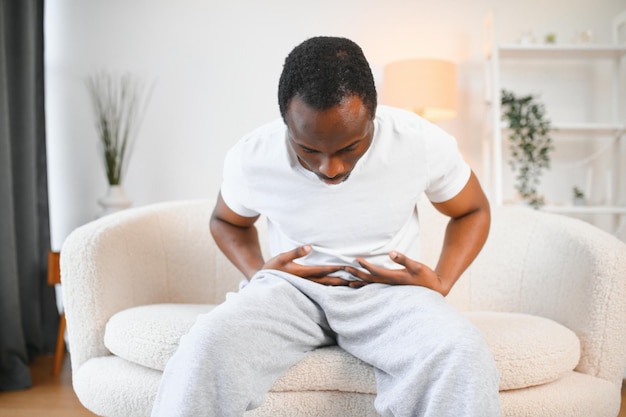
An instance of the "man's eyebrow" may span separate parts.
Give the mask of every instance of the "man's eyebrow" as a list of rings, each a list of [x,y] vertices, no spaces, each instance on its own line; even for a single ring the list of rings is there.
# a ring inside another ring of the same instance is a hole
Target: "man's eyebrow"
[[[292,139],[292,142],[302,149],[307,151],[318,152],[319,152],[319,150],[303,145]],[[355,146],[360,142],[362,141],[362,139],[358,139],[346,146],[338,150],[337,152],[341,152],[349,149]]]
[[[311,148],[307,146],[303,145],[299,143],[294,140],[293,142],[299,147],[303,149],[304,150],[314,152],[319,152],[318,150]]]
[[[353,147],[363,140],[364,139],[358,139],[356,140],[350,144],[346,146],[345,147],[340,149],[339,151],[343,151]]]
[[[317,150],[301,144],[294,139],[293,135],[289,132],[288,135],[289,141],[296,145],[300,148],[307,151],[311,151],[318,152]]]

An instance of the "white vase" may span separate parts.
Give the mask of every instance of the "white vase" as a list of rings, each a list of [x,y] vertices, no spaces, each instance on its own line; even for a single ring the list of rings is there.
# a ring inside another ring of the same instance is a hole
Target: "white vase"
[[[131,206],[132,202],[127,196],[124,189],[121,185],[109,185],[106,195],[102,198],[98,200],[98,204],[102,207],[102,211],[100,212],[99,217],[100,217],[123,210]]]

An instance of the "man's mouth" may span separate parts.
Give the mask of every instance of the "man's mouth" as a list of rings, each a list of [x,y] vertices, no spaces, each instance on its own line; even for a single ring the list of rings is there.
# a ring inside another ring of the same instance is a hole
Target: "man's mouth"
[[[318,177],[325,183],[330,185],[334,185],[339,184],[345,181],[349,178],[350,173],[336,176],[332,178],[330,178],[322,174],[317,173]]]

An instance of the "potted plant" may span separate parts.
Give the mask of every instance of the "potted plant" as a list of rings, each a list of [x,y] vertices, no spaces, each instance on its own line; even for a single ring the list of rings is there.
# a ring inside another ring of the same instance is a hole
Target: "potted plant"
[[[585,195],[583,191],[577,186],[574,186],[572,192],[573,190],[573,205],[578,206],[584,206],[586,203]]]
[[[146,109],[152,89],[147,90],[142,82],[136,77],[130,74],[117,75],[101,72],[89,77],[86,82],[92,103],[98,136],[107,179],[109,186],[106,196],[98,201],[106,214],[126,208],[132,204],[125,194],[122,185],[132,152],[134,143]]]
[[[508,136],[511,154],[510,165],[516,173],[516,181],[515,188],[519,193],[522,199],[528,202],[532,207],[537,208],[544,204],[544,197],[539,195],[537,189],[540,183],[540,178],[544,171],[550,168],[550,154],[553,149],[552,138],[550,137],[551,123],[546,116],[544,107],[534,95],[517,96],[511,91],[503,90],[501,98],[502,114],[502,119],[508,123]]]

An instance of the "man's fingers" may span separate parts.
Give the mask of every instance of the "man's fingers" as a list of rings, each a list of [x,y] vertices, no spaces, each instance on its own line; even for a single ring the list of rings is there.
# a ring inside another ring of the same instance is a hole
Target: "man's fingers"
[[[348,286],[352,288],[359,288],[370,283],[365,281],[355,280],[346,280],[338,277],[326,276],[328,277],[316,278],[306,278],[312,281],[322,285],[333,286]]]
[[[294,262],[291,265],[288,272],[303,278],[322,278],[334,273],[345,269],[345,266],[339,265],[316,266],[304,265],[299,264]]]
[[[391,251],[389,254],[390,259],[396,263],[403,266],[409,272],[414,275],[420,274],[422,270],[423,264],[410,258],[403,254],[399,252],[395,251]]]
[[[389,274],[390,270],[379,266],[374,265],[368,262],[362,258],[357,258],[357,262],[371,274],[366,274],[361,271],[361,275],[356,275],[360,278],[365,279],[364,277],[369,277],[368,281],[372,281],[373,276]]]
[[[354,267],[350,266],[345,266],[345,271],[354,276],[362,280],[367,281],[371,278],[371,274],[362,271]]]
[[[348,286],[350,283],[350,281],[342,279],[338,277],[324,276],[326,277],[307,277],[308,280],[315,282],[319,284],[331,286]]]
[[[369,282],[359,280],[355,280],[353,281],[349,281],[348,286],[352,288],[359,288],[369,284]]]
[[[312,248],[308,245],[304,245],[285,252],[279,254],[274,257],[264,264],[264,268],[269,269],[285,270],[287,272],[286,268],[287,268],[292,264],[295,259],[301,258],[307,255],[311,252]]]
[[[406,267],[407,265],[406,264],[407,260],[406,256],[396,251],[391,251],[389,254],[390,259],[395,262],[401,265]]]
[[[304,257],[310,253],[312,249],[310,245],[303,245],[305,246],[300,246],[290,251],[284,253],[283,255],[287,255],[287,260],[292,261],[296,259]]]
[[[360,281],[351,281],[350,284],[351,287],[359,287],[371,283],[386,283],[388,280],[383,277],[378,275],[374,270],[378,268],[370,264],[366,264],[365,261],[357,261],[369,272],[366,272],[350,266],[346,267],[346,271],[352,275],[360,279]]]

